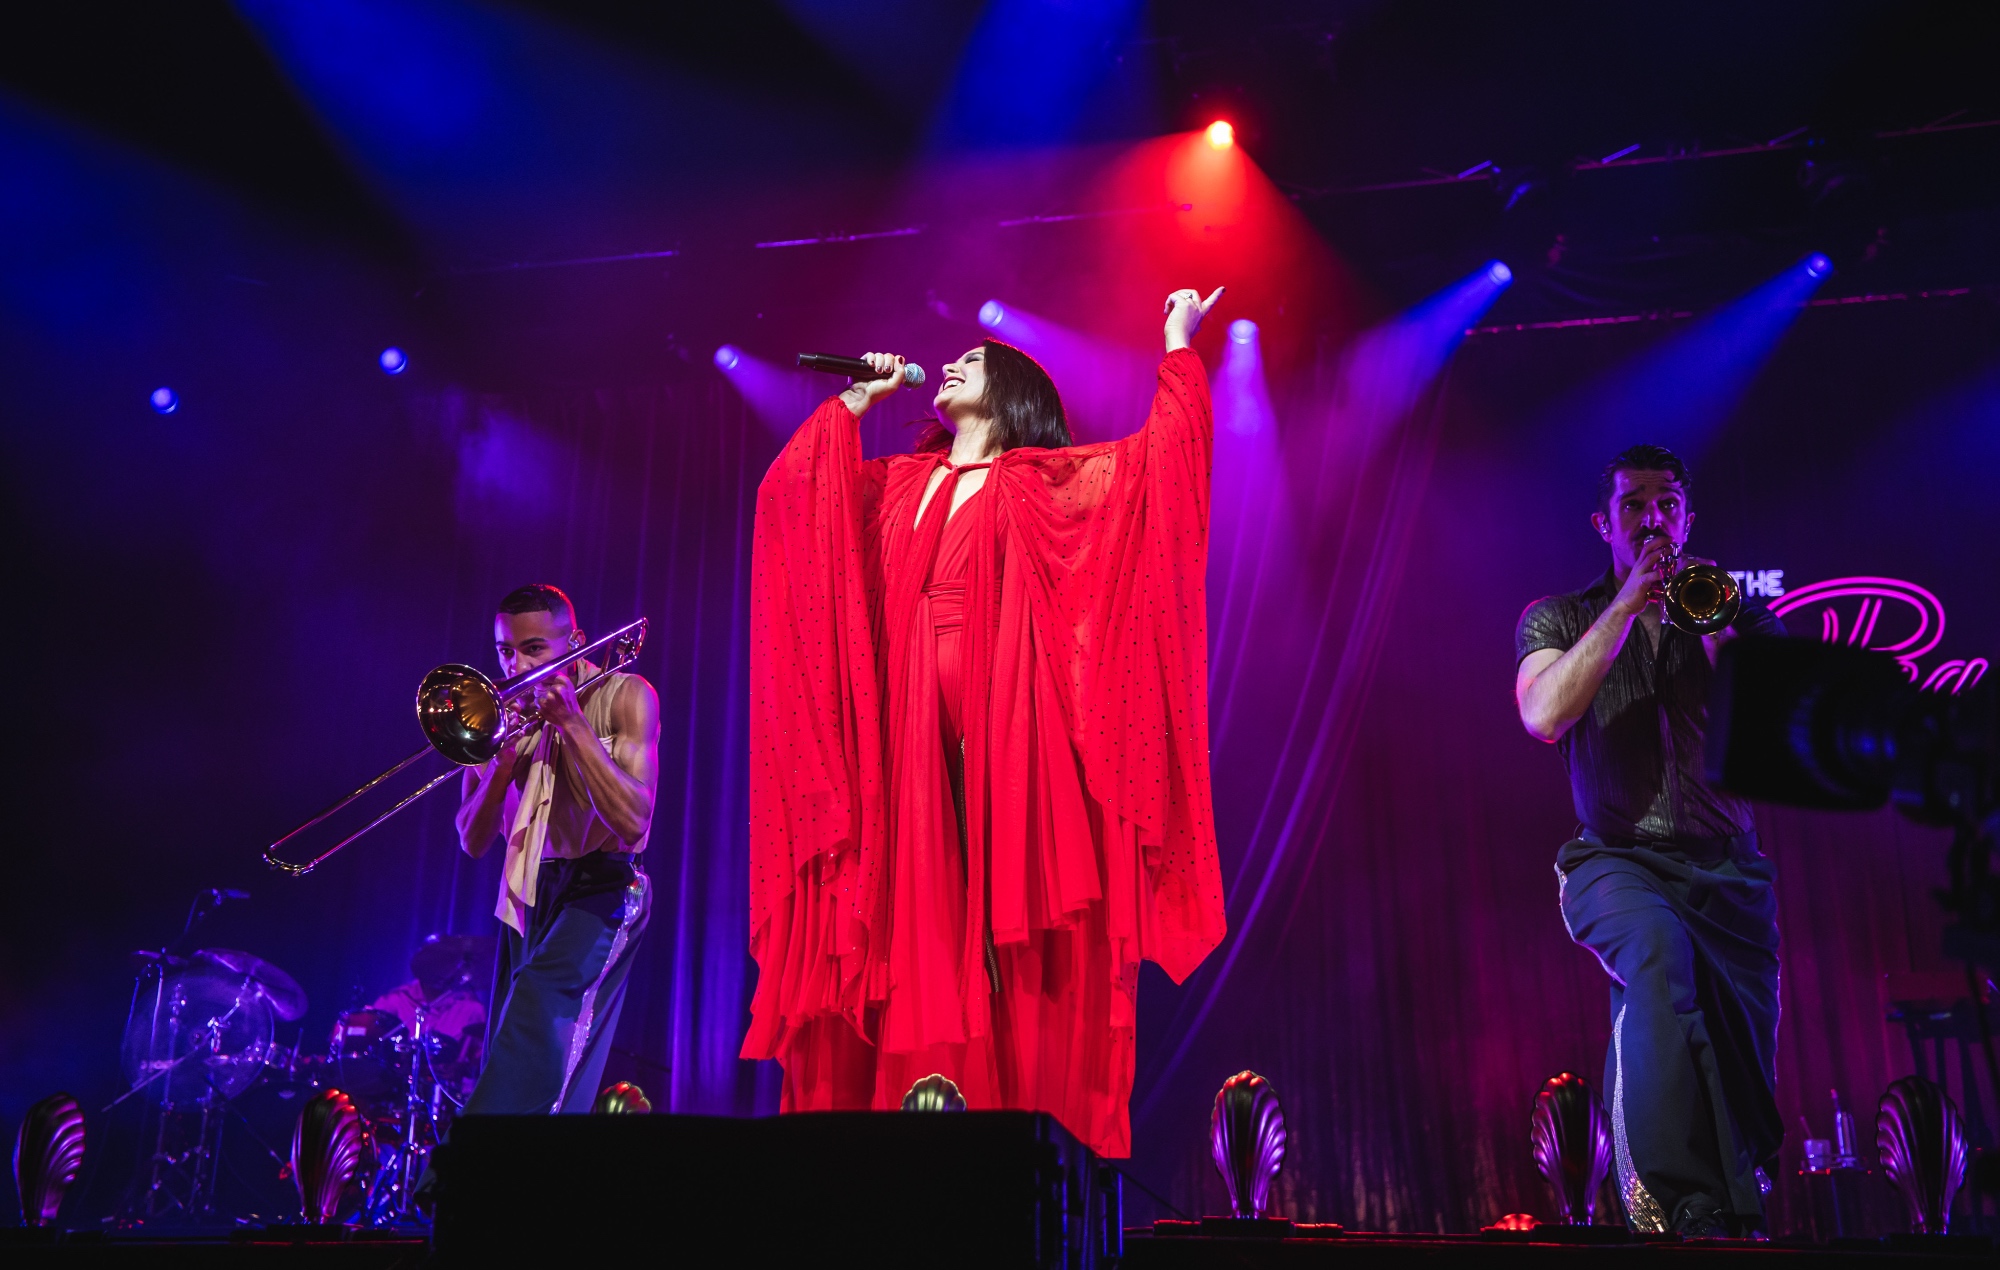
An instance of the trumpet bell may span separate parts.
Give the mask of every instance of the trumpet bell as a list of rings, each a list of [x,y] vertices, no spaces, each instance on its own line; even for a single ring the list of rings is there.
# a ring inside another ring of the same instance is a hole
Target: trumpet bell
[[[1741,588],[1735,579],[1719,567],[1705,564],[1691,564],[1671,576],[1665,584],[1665,616],[1671,625],[1690,633],[1704,635],[1718,632],[1732,625],[1740,613],[1742,602]]]
[[[430,745],[453,762],[467,767],[486,763],[497,751],[505,733],[499,691],[491,679],[477,669],[463,664],[446,664],[429,671],[419,687],[416,704],[419,724]]]

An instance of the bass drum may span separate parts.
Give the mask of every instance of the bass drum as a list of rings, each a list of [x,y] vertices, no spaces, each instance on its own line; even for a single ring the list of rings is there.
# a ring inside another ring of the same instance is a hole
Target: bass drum
[[[405,1028],[393,1012],[371,1008],[348,1011],[337,1017],[331,1040],[329,1058],[334,1068],[338,1087],[360,1103],[379,1105],[390,1099],[401,1101],[405,1058],[399,1054],[397,1043]]]

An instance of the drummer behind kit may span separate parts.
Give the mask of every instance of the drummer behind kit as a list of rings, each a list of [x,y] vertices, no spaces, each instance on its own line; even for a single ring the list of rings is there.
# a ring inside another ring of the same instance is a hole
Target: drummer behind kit
[[[431,935],[410,962],[413,978],[375,999],[363,1013],[376,1016],[375,1024],[436,1037],[436,1049],[430,1064],[449,1100],[461,1104],[476,1079],[482,1053],[487,1012],[474,985],[490,972],[495,940],[489,935]],[[356,1035],[345,1014],[336,1026],[336,1046],[343,1032],[351,1040]],[[356,1082],[343,1076],[343,1088],[360,1099],[364,1094]]]
[[[477,1077],[487,1011],[470,986],[492,961],[494,941],[490,936],[433,935],[417,950],[409,965],[414,978],[378,997],[367,1008],[342,1014],[336,1021],[330,1051],[338,1087],[352,1097],[367,1126],[366,1140],[373,1150],[373,1168],[364,1171],[362,1220],[377,1226],[418,1219],[411,1190]]]

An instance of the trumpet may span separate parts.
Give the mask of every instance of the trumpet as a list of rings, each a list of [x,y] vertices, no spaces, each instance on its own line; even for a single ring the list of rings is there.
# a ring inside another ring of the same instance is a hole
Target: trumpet
[[[1741,611],[1742,601],[1741,587],[1736,580],[1718,566],[1699,563],[1682,564],[1679,549],[1670,547],[1663,569],[1662,602],[1665,619],[1670,625],[1692,634],[1705,635],[1721,631],[1733,624]]]
[[[580,701],[637,658],[646,638],[647,620],[643,617],[560,658],[497,682],[470,665],[447,663],[425,674],[416,694],[417,720],[427,743],[267,846],[262,855],[270,868],[301,877],[455,776],[450,770],[424,784],[358,830],[303,863],[278,858],[279,849],[435,751],[461,767],[477,766],[491,760],[508,738],[536,721],[530,702],[535,688],[580,661],[604,655],[601,672],[575,689]]]

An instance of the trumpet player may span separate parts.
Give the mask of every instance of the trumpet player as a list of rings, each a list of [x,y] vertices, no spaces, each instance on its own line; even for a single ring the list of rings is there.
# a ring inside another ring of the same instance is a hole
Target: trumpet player
[[[603,672],[581,660],[538,686],[532,703],[489,763],[466,771],[457,823],[462,849],[476,859],[502,841],[504,857],[496,914],[503,927],[497,956],[485,1066],[464,1109],[466,1114],[541,1114],[590,1110],[618,1020],[634,951],[648,920],[651,887],[639,860],[647,844],[657,781],[658,700],[652,685],[636,674]],[[552,585],[528,585],[507,594],[493,619],[499,669],[509,677],[570,656],[586,643],[568,596]]]
[[[1610,977],[1611,1034],[1604,1085],[1613,1123],[1614,1167],[1631,1225],[1640,1230],[1703,1237],[1749,1234],[1764,1228],[1759,1173],[1774,1166],[1784,1130],[1774,1096],[1779,997],[1779,943],[1771,863],[1760,853],[1749,804],[1709,785],[1702,770],[1707,696],[1716,650],[1737,633],[1782,634],[1768,608],[1745,603],[1731,628],[1692,635],[1663,620],[1662,590],[1694,524],[1686,466],[1662,446],[1641,445],[1617,454],[1602,472],[1591,522],[1612,557],[1605,573],[1583,590],[1539,600],[1527,608],[1516,627],[1517,703],[1523,726],[1536,739],[1556,745],[1569,773],[1579,828],[1556,856],[1560,908],[1572,940],[1593,952]]]

